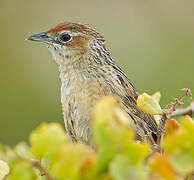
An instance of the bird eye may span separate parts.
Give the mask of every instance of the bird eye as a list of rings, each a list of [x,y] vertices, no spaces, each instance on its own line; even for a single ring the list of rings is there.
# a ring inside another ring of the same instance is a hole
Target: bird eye
[[[59,40],[63,42],[67,42],[71,40],[72,38],[69,34],[65,33],[63,33],[59,35]]]

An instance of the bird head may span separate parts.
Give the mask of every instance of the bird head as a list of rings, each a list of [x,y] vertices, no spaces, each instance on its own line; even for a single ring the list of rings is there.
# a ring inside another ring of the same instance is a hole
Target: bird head
[[[52,54],[55,60],[58,64],[65,63],[63,62],[69,63],[73,61],[72,59],[80,59],[81,56],[84,56],[93,53],[95,53],[91,51],[96,51],[100,47],[104,47],[104,37],[93,29],[87,25],[83,24],[73,23],[64,22],[57,25],[51,28],[47,31],[32,35],[28,37],[28,40],[37,41],[37,42],[41,42],[47,45],[48,48]]]

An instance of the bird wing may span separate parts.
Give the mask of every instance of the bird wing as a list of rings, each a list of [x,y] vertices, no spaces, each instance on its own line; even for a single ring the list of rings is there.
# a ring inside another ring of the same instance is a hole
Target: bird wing
[[[137,106],[137,102],[136,101],[139,95],[139,94],[134,86],[130,81],[125,74],[117,65],[113,64],[112,66],[114,70],[115,77],[120,84],[116,87],[117,82],[113,83],[115,85],[114,88],[121,88],[120,89],[115,91],[117,94],[117,98],[119,102],[123,108],[134,122],[136,126],[137,138],[139,140],[151,139],[151,141],[157,141],[157,136],[159,131],[154,117],[141,111]]]

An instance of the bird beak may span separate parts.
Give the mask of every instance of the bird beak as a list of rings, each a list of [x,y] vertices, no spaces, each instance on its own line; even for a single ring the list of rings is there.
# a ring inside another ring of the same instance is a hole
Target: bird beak
[[[40,42],[48,42],[53,41],[53,39],[49,37],[48,37],[46,32],[40,32],[42,33],[34,34],[32,35],[27,38],[27,40],[30,40]]]

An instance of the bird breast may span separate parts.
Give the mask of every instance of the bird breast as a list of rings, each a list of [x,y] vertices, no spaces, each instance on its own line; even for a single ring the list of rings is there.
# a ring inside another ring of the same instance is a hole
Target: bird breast
[[[61,98],[64,121],[67,133],[73,142],[82,141],[89,143],[91,134],[90,129],[90,125],[92,117],[94,107],[97,101],[103,96],[108,95],[108,90],[106,90],[105,85],[93,76],[87,69],[83,70],[79,69],[70,68],[65,71],[61,71],[60,75],[62,84],[61,89]]]

